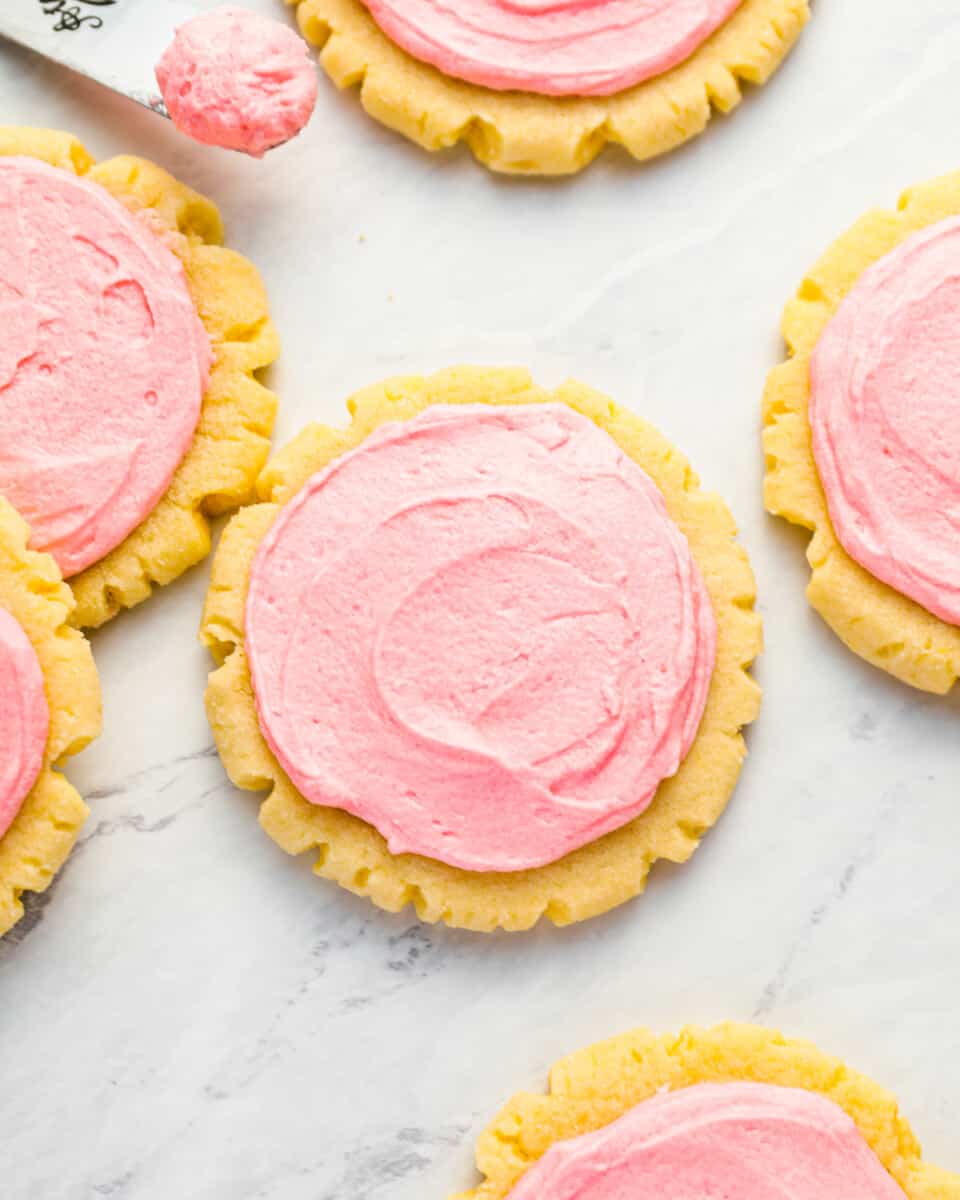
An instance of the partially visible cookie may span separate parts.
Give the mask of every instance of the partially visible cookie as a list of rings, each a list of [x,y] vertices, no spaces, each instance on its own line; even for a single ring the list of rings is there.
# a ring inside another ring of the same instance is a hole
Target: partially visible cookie
[[[811,604],[854,653],[918,689],[946,694],[960,675],[960,606],[957,498],[960,494],[960,409],[955,382],[960,354],[953,301],[942,292],[956,275],[960,253],[960,172],[908,190],[895,211],[873,210],[840,237],[808,274],[783,314],[783,331],[790,357],[769,374],[764,400],[765,502],[768,511],[812,531],[807,555],[812,571],[807,593]]]
[[[605,1197],[609,1194],[667,1197],[706,1193],[712,1183],[718,1194],[748,1196],[767,1179],[764,1169],[792,1181],[790,1196],[839,1197],[861,1200],[906,1196],[907,1200],[960,1200],[960,1177],[924,1162],[919,1145],[889,1092],[811,1044],[749,1025],[725,1024],[708,1030],[692,1027],[661,1037],[641,1028],[578,1051],[552,1067],[547,1095],[520,1093],[509,1101],[481,1136],[475,1157],[484,1182],[455,1200],[503,1200],[537,1195]],[[607,1174],[593,1170],[593,1150],[602,1140]],[[624,1192],[603,1192],[604,1178],[624,1185]]]
[[[278,343],[260,278],[248,260],[220,245],[222,230],[217,208],[158,167],[139,158],[119,157],[96,165],[76,138],[51,130],[0,126],[0,189],[3,193],[2,220],[20,221],[25,234],[0,271],[0,300],[4,300],[6,355],[0,350],[0,408],[6,435],[0,447],[0,489],[31,524],[34,547],[54,555],[78,600],[70,621],[79,627],[97,626],[148,597],[153,587],[171,582],[210,551],[209,518],[249,500],[256,475],[267,458],[277,398],[257,381],[256,373],[277,358]]]
[[[687,861],[730,797],[745,754],[741,728],[756,717],[760,691],[746,672],[762,641],[752,573],[725,504],[702,491],[688,463],[650,426],[583,385],[570,383],[552,393],[535,386],[525,371],[460,367],[433,376],[390,379],[351,397],[349,429],[310,426],[266,466],[257,486],[263,501],[233,518],[218,548],[200,634],[221,666],[210,676],[206,707],[224,765],[237,787],[267,791],[260,823],[289,854],[318,850],[316,871],[393,912],[413,903],[420,918],[478,930],[527,928],[544,915],[562,926],[603,912],[640,893],[655,860]],[[672,626],[634,627],[631,564],[608,561],[602,513],[611,514],[621,542],[635,528],[638,548],[662,520],[677,532],[645,582],[678,599]],[[595,516],[568,521],[546,502],[556,481],[520,456],[544,462],[559,453],[580,464]],[[653,796],[624,785],[619,750],[648,735],[668,749]],[[476,459],[475,426],[499,411],[519,428]],[[337,502],[294,558],[286,554],[318,496],[332,493]],[[634,525],[615,516],[629,485],[615,476],[638,465],[652,491],[649,500],[634,492]],[[362,457],[413,444],[424,453],[387,460],[401,473],[358,475]],[[363,525],[391,499],[387,478],[416,482],[422,500],[396,495],[397,514]],[[593,785],[605,777],[637,807],[612,814]],[[390,613],[372,645],[362,632],[372,605]],[[665,682],[635,692],[625,672],[643,668]],[[261,679],[251,679],[250,612],[256,615]],[[519,413],[546,405],[529,438],[521,435]],[[469,467],[457,487],[444,482],[457,453]],[[531,485],[519,491],[502,472],[516,469]],[[525,857],[539,866],[482,869],[492,862],[519,864]],[[713,617],[697,612],[702,585]],[[703,659],[696,657],[696,629],[704,629]],[[677,580],[657,573],[674,560]],[[666,683],[682,665],[686,682]]]
[[[7,502],[0,497],[0,711],[4,719],[3,761],[0,765],[0,935],[5,933],[23,916],[22,892],[45,890],[70,853],[89,810],[57,767],[67,758],[81,751],[101,730],[100,687],[90,647],[83,635],[68,625],[75,604],[51,557],[27,550],[29,528]]]
[[[418,57],[402,48],[378,24],[362,0],[293,0],[304,36],[321,49],[320,62],[339,87],[359,86],[362,104],[373,117],[433,152],[466,141],[478,160],[496,171],[520,174],[559,175],[581,171],[609,143],[621,144],[635,159],[647,159],[673,149],[704,130],[714,109],[729,113],[740,101],[742,83],[763,84],[785,58],[809,17],[809,0],[743,0],[740,4],[719,3],[695,6],[660,5],[655,21],[694,20],[658,57],[663,69],[639,83],[608,94],[539,95],[535,89],[551,86],[551,77],[541,68],[554,37],[537,29],[564,19],[566,5],[536,6],[534,12],[516,5],[493,4],[503,21],[524,23],[519,39],[544,36],[544,44],[528,54],[530,73],[539,78],[508,91],[509,76],[502,76],[497,87],[483,86],[437,69],[437,43],[411,20],[412,14],[394,1],[368,5],[403,42],[417,49]],[[595,72],[603,89],[612,46],[630,44],[613,29],[599,30]],[[456,49],[443,56],[476,79],[477,62],[465,62],[464,49],[476,40],[468,12]],[[451,22],[459,20],[457,6],[437,6]],[[491,49],[485,45],[480,61],[490,73]],[[605,5],[594,5],[588,15],[603,20]],[[580,77],[580,87],[597,88],[595,77]],[[584,14],[576,13],[575,23],[582,30]],[[646,20],[649,4],[635,18]],[[490,31],[486,13],[481,27]],[[717,15],[705,21],[703,10]]]

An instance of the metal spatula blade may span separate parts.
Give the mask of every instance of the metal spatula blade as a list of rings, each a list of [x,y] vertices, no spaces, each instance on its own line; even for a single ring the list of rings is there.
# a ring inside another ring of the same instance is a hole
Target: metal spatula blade
[[[198,7],[187,0],[0,0],[0,36],[26,47],[121,94],[162,115],[168,116],[154,77],[155,63],[172,39],[175,28],[198,13]]]

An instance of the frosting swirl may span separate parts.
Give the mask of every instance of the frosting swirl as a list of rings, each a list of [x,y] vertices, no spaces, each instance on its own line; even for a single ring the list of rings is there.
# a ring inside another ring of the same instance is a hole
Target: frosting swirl
[[[0,490],[32,526],[32,547],[52,553],[65,576],[74,575],[112,550],[152,511],[193,439],[212,356],[207,336],[195,311],[180,261],[161,239],[102,187],[29,157],[0,157],[0,243],[5,247],[0,266],[0,430]]]
[[[287,774],[308,801],[348,810],[380,830],[393,853],[416,852],[467,870],[508,871],[545,864],[629,821],[648,806],[660,781],[676,771],[697,733],[715,660],[716,627],[709,599],[688,545],[650,477],[590,420],[561,404],[497,407],[481,405],[436,406],[406,422],[388,424],[311,479],[282,511],[259,549],[251,571],[246,611],[246,646],[262,732]]]
[[[945,621],[960,625],[960,327],[960,218],[950,218],[913,235],[863,273],[821,335],[810,361],[810,412],[814,454],[836,534],[847,553],[865,569]]]
[[[905,1193],[885,1169],[852,1120],[838,1105],[811,1091],[755,1083],[698,1084],[675,1092],[661,1093],[633,1107],[611,1124],[576,1138],[554,1143],[508,1194],[514,1200],[656,1200],[822,1200],[825,1196],[847,1200],[905,1200]]]
[[[49,727],[49,715],[42,670],[35,651],[24,630],[10,612],[0,606],[0,730],[2,734],[2,752],[0,756],[0,838],[7,832],[39,775],[43,762]]]
[[[515,89],[547,95],[603,96],[617,93],[665,72],[691,56],[737,9],[742,0],[456,0],[363,0],[374,19],[390,39],[409,54],[438,68],[444,74],[492,89]]]
[[[259,156],[299,133],[312,114],[318,91],[317,71],[304,41],[287,25],[247,10],[227,6],[197,15],[180,25],[157,65],[155,74],[168,110],[176,128],[200,142]]]

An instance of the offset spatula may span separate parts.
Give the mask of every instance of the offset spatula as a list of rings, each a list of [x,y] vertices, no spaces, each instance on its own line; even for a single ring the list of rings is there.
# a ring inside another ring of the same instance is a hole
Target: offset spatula
[[[172,40],[175,28],[200,11],[188,0],[0,0],[0,36],[26,47],[59,64],[96,81],[163,116],[168,116],[154,76],[155,63]]]

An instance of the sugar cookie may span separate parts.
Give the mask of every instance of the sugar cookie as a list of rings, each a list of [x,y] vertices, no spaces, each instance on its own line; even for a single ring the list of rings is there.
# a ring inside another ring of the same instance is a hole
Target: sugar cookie
[[[807,594],[811,603],[851,650],[916,688],[946,694],[960,674],[960,592],[957,585],[957,465],[960,461],[960,394],[953,383],[960,360],[960,341],[954,333],[952,291],[960,265],[960,173],[908,190],[895,212],[872,211],[845,233],[812,269],[784,313],[783,328],[790,357],[769,375],[764,402],[765,502],[768,510],[814,532],[806,554],[813,570]]]
[[[521,1200],[544,1195],[600,1200],[609,1196],[672,1197],[712,1194],[753,1199],[786,1194],[768,1186],[771,1180],[791,1179],[790,1197],[840,1196],[870,1200],[959,1200],[960,1178],[925,1163],[918,1144],[890,1093],[812,1045],[757,1027],[727,1023],[708,1030],[690,1027],[675,1035],[658,1036],[640,1028],[572,1054],[552,1067],[547,1095],[520,1093],[509,1102],[481,1136],[475,1160],[485,1182],[454,1200]]]
[[[215,558],[201,634],[222,666],[211,675],[206,705],[222,759],[237,786],[268,791],[260,823],[291,854],[319,848],[318,872],[394,911],[412,902],[422,918],[477,929],[529,927],[544,913],[560,925],[601,913],[641,892],[657,858],[685,861],[727,803],[744,756],[741,728],[756,716],[759,691],[745,671],[761,644],[752,574],[723,502],[702,493],[687,463],[649,426],[580,384],[545,392],[524,371],[458,368],[434,376],[388,380],[350,399],[353,422],[346,431],[311,425],[266,467],[257,486],[263,502],[233,518]],[[638,515],[636,539],[606,540],[625,497]],[[632,558],[639,546],[664,597],[659,608],[647,597]],[[658,618],[671,629],[672,664],[655,649]],[[646,602],[658,615],[645,630],[633,621]],[[568,464],[577,462],[583,477],[572,483]],[[310,561],[309,579],[295,564]]]
[[[321,49],[320,62],[338,87],[359,86],[363,106],[376,119],[433,152],[465,140],[479,161],[498,172],[556,175],[576,172],[589,164],[608,142],[622,145],[635,159],[647,159],[672,149],[703,131],[714,109],[728,113],[741,101],[741,83],[763,84],[776,70],[798,37],[809,16],[809,0],[701,0],[691,6],[618,0],[617,17],[632,22],[631,53],[623,54],[624,39],[609,25],[608,4],[584,5],[581,0],[523,6],[498,0],[472,0],[467,9],[420,0],[412,7],[393,0],[293,0],[304,36]],[[559,21],[563,36],[553,36]]]
[[[89,644],[80,632],[67,626],[74,601],[51,556],[27,550],[29,528],[9,504],[0,496],[0,712],[4,733],[3,760],[0,764],[0,935],[5,933],[23,916],[22,892],[45,890],[68,856],[89,810],[56,766],[85,747],[101,731],[99,683]]]
[[[95,165],[77,140],[55,131],[0,127],[0,223],[13,221],[21,233],[7,240],[24,252],[11,254],[0,280],[0,305],[5,317],[5,350],[0,351],[0,411],[7,434],[0,448],[0,489],[30,523],[33,548],[50,552],[70,581],[78,604],[70,620],[80,627],[95,626],[148,597],[153,585],[169,583],[209,552],[209,517],[246,501],[267,454],[277,400],[253,376],[276,357],[278,347],[261,282],[248,261],[216,244],[222,235],[215,207],[149,162],[123,157]]]

